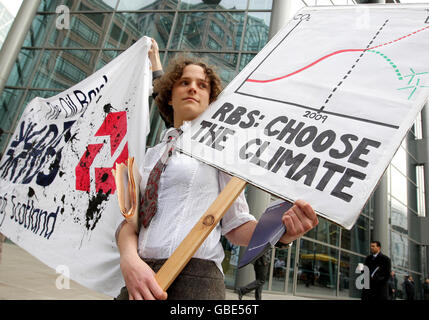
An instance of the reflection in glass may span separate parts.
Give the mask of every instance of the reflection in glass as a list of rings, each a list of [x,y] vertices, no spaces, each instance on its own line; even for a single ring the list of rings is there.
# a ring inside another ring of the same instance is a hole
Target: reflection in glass
[[[392,229],[402,233],[407,234],[408,232],[407,207],[392,197],[391,198],[391,207],[390,205],[391,223]]]
[[[398,267],[408,268],[409,264],[408,249],[408,241],[407,237],[396,232],[392,230],[390,233],[391,239],[391,244],[390,242],[391,250],[391,257],[392,265],[394,265]]]
[[[259,52],[264,46],[268,41],[269,28],[271,13],[260,13],[250,12],[247,19],[246,32],[242,50],[245,51],[254,51]]]
[[[39,72],[36,73],[32,84],[33,87],[66,89],[79,82],[88,76],[93,73],[92,64],[88,64],[83,61],[85,59],[92,59],[86,55],[95,55],[95,51],[72,52],[73,50],[45,50],[40,62]]]
[[[37,11],[40,12],[55,12],[57,6],[60,4],[58,0],[44,0],[43,2],[42,0]],[[72,0],[66,0],[64,4],[71,8]]]
[[[179,13],[177,22],[170,47],[172,49],[188,50],[191,49],[204,49],[220,51],[238,50],[240,45],[241,36],[243,28],[244,13],[234,13],[224,12],[218,13],[196,12],[191,13]]]
[[[351,230],[342,229],[341,247],[345,249],[365,255],[369,254],[370,241],[369,234],[369,218],[362,215],[360,215],[357,221]]]
[[[294,281],[295,263],[296,251],[296,247],[297,241],[294,241],[292,245],[289,249],[291,254],[290,253],[289,271],[289,275],[287,292],[291,294],[293,293]]]
[[[178,0],[131,0],[133,1],[127,0],[120,0],[118,7],[118,10],[146,10],[153,9],[151,10],[158,9],[175,9],[177,6]],[[113,1],[117,1],[115,0],[110,0]]]
[[[25,39],[22,46],[42,46],[44,42],[47,35],[47,31],[50,30],[54,31],[55,24],[55,20],[56,16],[53,14],[49,14],[45,15],[36,15],[33,21]]]
[[[197,9],[245,9],[247,5],[247,0],[182,0],[180,5],[180,9],[190,10]]]
[[[338,264],[338,250],[309,241],[302,239],[298,264],[297,292],[306,294],[319,295],[336,295]]]
[[[23,86],[27,85],[27,83],[33,70],[34,70],[35,64],[41,51],[39,50],[28,50],[22,49],[19,54],[12,69],[8,79],[6,85],[13,86]]]
[[[144,36],[148,36],[156,40],[160,49],[166,48],[171,30],[173,25],[174,13],[117,13],[116,16],[123,15],[126,17],[128,26],[132,25],[131,32],[131,37],[137,40]]]
[[[108,48],[127,48],[134,42],[138,39],[138,31],[136,27],[136,21],[134,21],[135,15],[125,14],[117,14],[114,16],[114,20],[111,25],[106,46]]]
[[[255,54],[242,54],[241,57],[239,67],[239,72],[241,72],[244,67],[257,55]]]
[[[271,9],[272,7],[272,0],[251,0],[249,3],[249,9]]]
[[[361,291],[356,286],[356,281],[360,274],[361,273],[356,273],[356,269],[359,263],[364,263],[365,258],[344,252],[342,252],[341,255],[340,267],[339,284],[339,296],[344,297],[361,298]]]
[[[332,223],[321,217],[319,219],[319,224],[305,235],[307,237],[327,243],[335,246],[339,246],[339,238],[340,228],[336,225]]]
[[[271,290],[274,291],[285,292],[285,281],[287,273],[287,266],[288,248],[275,248],[275,255],[273,267],[273,274],[272,279]]]
[[[225,285],[229,287],[234,287],[239,257],[239,253],[240,247],[233,245],[224,237],[222,237],[221,242],[223,246],[225,255],[224,259],[222,263],[222,268],[224,273],[225,281]]]
[[[102,30],[97,30],[99,29],[94,27],[84,16],[80,15],[78,16],[72,16],[70,21],[71,26],[70,30],[80,38],[79,40],[87,46],[91,46],[96,47],[100,45],[100,40],[102,37]]]
[[[102,10],[106,10],[111,11],[115,8],[118,1],[119,0],[82,0],[80,1],[68,0],[66,1],[70,3],[68,6],[71,10],[76,11],[81,11]],[[129,2],[131,1],[127,0],[125,1]]]

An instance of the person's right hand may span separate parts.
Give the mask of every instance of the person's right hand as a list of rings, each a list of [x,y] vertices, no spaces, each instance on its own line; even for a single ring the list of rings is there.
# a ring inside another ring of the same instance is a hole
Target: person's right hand
[[[129,295],[129,300],[163,300],[167,299],[167,293],[163,291],[155,279],[155,273],[137,254],[128,256],[121,256],[121,260],[120,265],[121,269]]]
[[[162,66],[159,53],[159,48],[157,43],[155,39],[151,38],[152,43],[151,47],[148,53],[148,56],[151,62],[152,67],[152,71],[162,70]]]

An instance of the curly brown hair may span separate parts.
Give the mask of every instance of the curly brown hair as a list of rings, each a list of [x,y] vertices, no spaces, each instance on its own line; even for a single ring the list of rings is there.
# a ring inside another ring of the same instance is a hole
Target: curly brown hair
[[[222,89],[221,81],[214,68],[203,61],[194,57],[181,55],[171,60],[164,75],[155,81],[154,86],[154,90],[157,94],[155,101],[161,115],[167,126],[173,126],[174,122],[173,115],[173,109],[169,103],[172,98],[172,92],[174,84],[181,78],[184,68],[189,65],[197,65],[203,68],[206,75],[209,80],[210,86],[209,104],[216,100]]]

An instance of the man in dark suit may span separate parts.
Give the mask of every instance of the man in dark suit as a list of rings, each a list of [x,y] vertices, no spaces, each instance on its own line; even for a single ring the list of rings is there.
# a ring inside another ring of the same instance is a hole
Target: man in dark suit
[[[362,294],[362,300],[388,300],[388,281],[390,276],[391,268],[391,262],[390,258],[385,255],[381,253],[381,245],[379,241],[372,241],[370,249],[371,253],[365,260],[364,265],[368,267],[369,271],[370,281],[370,285],[369,289],[363,289]]]
[[[397,296],[397,285],[398,281],[396,277],[395,273],[392,269],[388,282],[389,298],[389,300],[395,300]]]
[[[406,296],[406,300],[414,300],[415,298],[415,285],[413,279],[411,275],[407,275],[405,279],[404,284]]]

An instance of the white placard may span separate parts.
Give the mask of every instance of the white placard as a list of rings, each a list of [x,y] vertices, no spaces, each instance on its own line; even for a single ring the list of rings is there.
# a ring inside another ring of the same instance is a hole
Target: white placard
[[[201,117],[193,121],[182,137],[179,147],[183,152],[241,178],[275,195],[288,200],[305,199],[320,215],[350,230],[411,125],[428,98],[429,92],[429,14],[427,5],[369,5],[365,6],[349,6],[309,7],[302,9],[261,51],[229,85]]]

